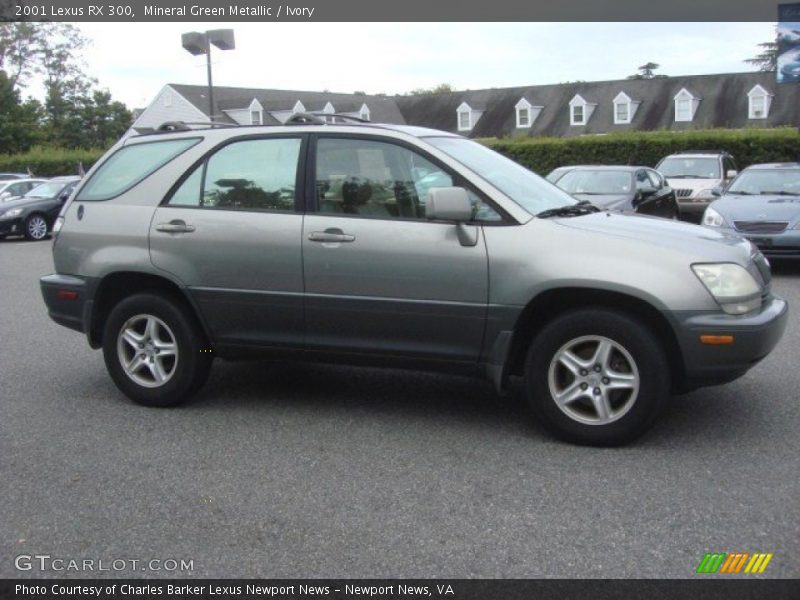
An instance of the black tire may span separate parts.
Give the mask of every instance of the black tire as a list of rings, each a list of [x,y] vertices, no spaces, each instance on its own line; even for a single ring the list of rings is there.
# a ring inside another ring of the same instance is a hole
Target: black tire
[[[45,216],[39,213],[33,213],[25,219],[24,226],[24,235],[26,240],[33,241],[40,241],[45,240],[50,230],[50,227]]]
[[[154,291],[136,294],[121,301],[112,309],[105,324],[103,336],[103,354],[108,371],[118,388],[133,401],[146,406],[159,407],[175,406],[187,400],[201,388],[207,379],[213,359],[213,355],[201,327],[184,301],[172,295]],[[163,356],[159,357],[154,345],[146,342],[138,346],[143,354],[129,341],[119,340],[124,325],[127,330],[140,329],[144,340],[148,339],[145,328],[150,322],[155,322],[157,333],[150,339],[167,340],[172,339],[177,352],[174,362],[170,360],[166,344]],[[140,356],[149,362],[130,375],[126,371],[121,361],[132,351],[133,360]],[[161,360],[162,372],[169,372],[169,377],[161,383],[157,382],[153,362]],[[153,380],[150,387],[139,383],[134,378],[141,380]]]
[[[531,343],[525,363],[525,385],[528,402],[539,421],[549,432],[562,439],[577,444],[596,446],[618,446],[631,442],[648,430],[669,400],[670,376],[668,362],[659,340],[643,322],[619,312],[603,308],[587,308],[570,311],[557,317],[543,328]],[[632,385],[622,379],[634,381],[638,372],[638,390],[613,390],[605,386],[611,381],[601,377],[607,372],[595,373],[593,367],[583,368],[575,376],[562,362],[555,360],[558,355],[566,358],[563,349],[569,350],[572,355],[591,362],[591,356],[600,349],[601,344],[612,349],[608,363],[614,366],[613,374],[619,372],[622,385]],[[579,397],[559,408],[552,390],[568,395],[571,391]],[[602,417],[597,402],[609,416]],[[596,418],[596,424],[585,422]],[[603,403],[601,398],[609,398],[609,402]]]

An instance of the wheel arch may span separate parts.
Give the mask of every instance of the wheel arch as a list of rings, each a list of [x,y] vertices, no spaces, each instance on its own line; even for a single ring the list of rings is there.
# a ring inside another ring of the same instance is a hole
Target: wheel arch
[[[673,388],[680,389],[685,378],[685,369],[679,343],[673,328],[662,312],[651,303],[639,297],[623,292],[595,288],[573,287],[562,287],[543,291],[532,299],[522,310],[515,323],[504,370],[506,376],[523,374],[526,354],[532,341],[541,329],[554,318],[568,311],[584,308],[597,308],[615,310],[635,317],[646,324],[662,343],[669,365]]]
[[[102,345],[103,330],[107,319],[113,307],[125,298],[136,293],[154,291],[167,294],[183,305],[189,310],[192,317],[197,321],[208,340],[212,339],[208,328],[200,313],[183,286],[166,277],[149,273],[137,271],[120,271],[110,273],[102,277],[97,283],[94,291],[87,332],[90,345],[95,349]]]

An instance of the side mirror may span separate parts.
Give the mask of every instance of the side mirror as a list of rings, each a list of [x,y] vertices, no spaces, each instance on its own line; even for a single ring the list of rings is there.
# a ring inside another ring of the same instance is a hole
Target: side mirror
[[[657,193],[658,190],[654,187],[650,186],[646,186],[638,189],[637,190],[634,197],[634,202],[641,202]]]
[[[738,173],[738,171],[734,169],[728,169],[726,173],[726,178],[728,179],[732,179],[736,177]]]
[[[448,187],[446,188],[430,188],[426,204],[426,218],[430,220],[446,220],[460,222],[471,221],[473,210],[466,189],[458,187]]]
[[[465,247],[472,247],[477,245],[480,229],[476,226],[467,224],[473,217],[473,208],[466,189],[458,187],[448,187],[444,188],[430,188],[426,204],[426,219],[455,221],[457,236],[460,244]]]
[[[59,196],[59,200],[62,204],[66,202],[69,198],[70,197],[70,193],[68,192],[66,193],[64,193]]]
[[[712,187],[711,192],[712,196],[718,197],[722,196],[724,188],[721,186],[717,186],[713,188]]]

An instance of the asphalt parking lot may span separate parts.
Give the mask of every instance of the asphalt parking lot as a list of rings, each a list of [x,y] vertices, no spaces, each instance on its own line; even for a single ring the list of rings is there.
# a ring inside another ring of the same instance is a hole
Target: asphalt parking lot
[[[774,552],[765,577],[800,577],[800,262],[774,265],[774,291],[788,298],[793,311],[786,336],[773,354],[738,382],[677,397],[652,432],[637,444],[621,449],[585,449],[556,442],[531,423],[518,394],[499,399],[487,384],[459,377],[316,365],[217,362],[207,385],[194,403],[179,409],[157,410],[136,406],[119,394],[106,373],[100,352],[90,350],[82,336],[50,322],[38,291],[38,276],[52,271],[50,242],[1,241],[0,379],[0,577],[65,575],[58,572],[16,571],[14,556],[39,553],[67,559],[192,559],[194,571],[179,573],[121,571],[126,576],[263,577],[692,577],[705,552]]]

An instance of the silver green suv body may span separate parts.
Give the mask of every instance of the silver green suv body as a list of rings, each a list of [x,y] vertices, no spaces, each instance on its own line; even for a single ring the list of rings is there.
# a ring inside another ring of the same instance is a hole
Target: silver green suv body
[[[764,358],[778,342],[786,324],[787,304],[771,292],[769,264],[747,240],[687,224],[607,213],[575,200],[538,176],[473,141],[443,132],[412,127],[363,124],[323,124],[310,117],[305,125],[194,130],[129,137],[95,164],[58,220],[53,250],[56,273],[42,278],[41,289],[52,319],[87,335],[90,346],[103,349],[107,367],[118,388],[138,402],[155,407],[176,404],[194,394],[204,382],[214,357],[225,359],[259,356],[442,370],[487,377],[502,391],[512,375],[524,376],[527,397],[540,422],[565,440],[600,445],[627,443],[647,429],[673,392],[730,381]]]

